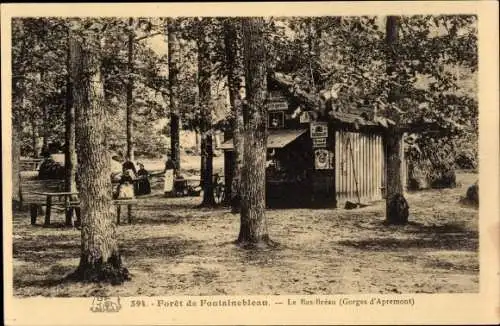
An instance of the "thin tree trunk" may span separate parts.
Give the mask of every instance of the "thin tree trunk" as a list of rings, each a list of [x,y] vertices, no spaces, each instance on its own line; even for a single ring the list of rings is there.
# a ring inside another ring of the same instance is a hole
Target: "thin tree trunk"
[[[180,129],[180,118],[178,110],[178,80],[179,66],[180,46],[177,37],[176,22],[174,18],[168,18],[167,32],[168,36],[168,57],[170,105],[170,127],[171,149],[171,158],[175,166],[174,173],[176,176],[179,172],[181,167],[180,162],[180,139],[179,135]]]
[[[82,42],[75,37],[70,36],[71,73],[73,85],[73,102],[77,115],[80,119],[76,133],[77,138],[78,168],[80,183],[80,193],[82,230],[80,263],[76,271],[70,275],[71,279],[95,282],[107,281],[113,284],[120,284],[125,280],[129,279],[128,270],[122,266],[121,257],[119,253],[113,214],[111,192],[112,188],[110,176],[111,172],[109,155],[105,146],[105,123],[107,116],[103,103],[104,99],[101,70],[100,49],[96,50],[94,45],[97,40],[102,48],[103,39],[94,34],[86,36]]]
[[[196,153],[200,153],[201,152],[200,143],[200,135],[198,131],[199,130],[195,130],[195,143]]]
[[[235,24],[241,26],[240,22],[232,19],[226,19],[224,27],[224,33],[225,51],[227,70],[230,105],[232,109],[232,129],[230,133],[233,139],[234,157],[232,171],[233,178],[229,190],[230,196],[225,197],[230,202],[233,214],[240,212],[241,171],[243,164],[243,117],[240,90],[243,86],[243,80],[244,76],[242,59],[239,50],[241,47],[238,41],[238,32]]]
[[[12,123],[12,143],[11,147],[12,153],[12,199],[13,209],[20,209],[21,199],[20,182],[20,171],[19,167],[20,163],[20,154],[21,156],[20,147],[21,143],[20,138],[20,121],[13,114]]]
[[[24,104],[25,89],[24,80],[21,76],[24,76],[25,72],[25,67],[22,63],[13,65],[12,92],[12,120],[11,118],[12,125],[11,148],[12,170],[12,208],[15,209],[20,208],[22,202],[20,184],[20,171],[19,167],[20,163],[20,144],[21,124],[22,118],[21,113],[25,111]],[[26,59],[27,51],[25,42],[26,38],[22,19],[16,19],[12,21],[12,25],[17,24],[20,40],[20,58],[15,59]]]
[[[401,163],[400,146],[403,133],[399,127],[399,116],[397,112],[392,112],[391,117],[396,123],[396,125],[390,125],[384,137],[386,161],[386,222],[390,224],[406,224],[408,219],[408,205],[403,195],[403,185],[401,175]],[[388,16],[386,25],[387,65],[387,75],[390,76],[396,71],[397,63],[397,52],[399,25],[399,18],[394,16]],[[389,102],[396,103],[399,99],[399,91],[396,86],[391,86],[389,93]]]
[[[36,158],[40,156],[41,151],[41,147],[39,143],[40,138],[39,131],[39,127],[36,118],[36,116],[32,116],[30,120],[31,127],[32,131],[32,149],[33,157]]]
[[[68,47],[67,66],[66,86],[65,129],[65,190],[68,192],[77,192],[76,177],[77,168],[76,163],[77,157],[76,152],[75,117],[75,109],[73,104],[71,74],[70,76],[71,59],[69,46]],[[66,213],[66,224],[72,224],[74,209],[69,209]],[[77,211],[77,224],[81,224],[79,211]],[[68,46],[69,42],[69,31],[68,33]],[[76,196],[71,199],[76,200]]]
[[[49,145],[48,143],[50,135],[50,117],[48,105],[45,101],[42,100],[40,104],[42,107],[42,121],[43,125],[42,138],[42,147],[41,151],[42,153],[50,151],[49,150]],[[45,73],[42,69],[39,76],[41,84],[42,83],[44,83],[45,77]]]
[[[134,34],[132,30],[133,18],[129,18],[129,27],[130,29],[128,37],[127,65],[127,70],[128,76],[126,86],[126,128],[127,150],[127,156],[133,163],[134,159],[134,141],[133,110],[133,74],[134,70],[133,65],[134,55],[133,57],[134,45]]]
[[[270,244],[265,213],[265,170],[267,134],[265,101],[267,93],[266,49],[263,36],[264,28],[264,22],[262,18],[242,18],[243,49],[244,53],[245,80],[247,105],[243,106],[244,129],[243,162],[241,187],[241,224],[237,243],[244,247],[252,247]]]
[[[212,174],[213,176],[213,148],[212,125],[211,116],[212,112],[211,95],[211,53],[209,29],[210,24],[207,18],[203,18],[199,24],[198,37],[198,80],[199,100],[201,112],[201,126],[200,126],[202,149],[201,155],[202,171],[201,169],[203,184],[203,197],[202,206],[215,206],[214,188]]]

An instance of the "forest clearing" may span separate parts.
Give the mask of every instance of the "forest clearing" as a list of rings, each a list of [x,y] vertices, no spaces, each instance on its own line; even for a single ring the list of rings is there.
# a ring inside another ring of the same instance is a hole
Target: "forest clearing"
[[[140,200],[156,202],[154,208],[138,208],[134,213],[135,219],[132,225],[124,224],[117,227],[117,234],[124,259],[133,279],[119,286],[105,284],[73,283],[62,279],[78,265],[80,246],[80,230],[65,227],[63,214],[55,215],[52,227],[30,226],[28,212],[15,213],[13,241],[14,294],[21,297],[30,296],[68,297],[93,296],[230,295],[342,294],[367,293],[471,293],[479,291],[478,230],[478,209],[458,204],[468,185],[476,181],[477,173],[459,172],[456,177],[460,187],[451,189],[427,190],[407,194],[407,198],[412,208],[410,215],[411,223],[404,226],[384,226],[384,201],[357,210],[331,209],[267,209],[269,231],[280,246],[264,250],[244,250],[234,245],[239,226],[239,215],[230,213],[229,208],[197,209],[202,197],[163,198],[156,187],[150,197]]]
[[[16,296],[85,296],[279,294],[394,293],[478,292],[478,185],[477,17],[473,15],[391,16],[248,17],[32,17],[12,19],[12,182],[14,286]]]

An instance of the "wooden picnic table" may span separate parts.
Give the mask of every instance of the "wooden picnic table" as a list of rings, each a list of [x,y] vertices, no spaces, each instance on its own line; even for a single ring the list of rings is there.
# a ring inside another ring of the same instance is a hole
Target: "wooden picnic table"
[[[70,218],[70,214],[68,214],[68,210],[75,209],[77,216],[79,216],[79,199],[71,199],[79,194],[76,192],[33,192],[34,194],[44,196],[47,198],[45,203],[46,209],[45,216],[45,220],[44,224],[49,226],[51,217],[51,209],[53,205],[60,205],[62,204],[66,213],[66,224],[71,224],[71,221],[67,219]],[[31,211],[31,223],[36,225],[36,220],[38,211],[38,207],[33,207]],[[52,198],[57,198],[59,202],[54,202]]]
[[[33,192],[33,194],[47,197],[44,205],[46,206],[44,225],[50,225],[52,207],[56,205],[62,205],[66,213],[66,225],[72,225],[71,216],[70,211],[74,209],[78,219],[80,218],[80,203],[79,199],[74,197],[78,196],[78,192]],[[117,224],[120,224],[121,206],[125,205],[129,208],[128,213],[128,222],[131,223],[130,206],[135,205],[138,203],[137,199],[132,198],[130,199],[116,199],[112,200],[113,205],[117,206]],[[31,224],[35,226],[38,213],[38,209],[40,205],[34,205],[31,209]],[[56,202],[53,198],[59,199]]]

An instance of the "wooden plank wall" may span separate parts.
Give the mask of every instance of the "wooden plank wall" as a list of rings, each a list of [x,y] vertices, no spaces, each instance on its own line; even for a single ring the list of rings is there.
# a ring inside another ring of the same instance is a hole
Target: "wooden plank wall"
[[[358,133],[343,131],[336,131],[335,161],[336,185],[336,194],[338,202],[348,201],[358,202],[358,197],[356,193],[357,188],[361,201],[371,201],[383,199],[383,187],[385,187],[386,177],[384,154],[384,147],[382,135],[376,134]],[[402,177],[405,190],[407,181],[406,174],[407,172],[403,146],[401,146],[402,164]],[[349,145],[349,141],[352,147],[352,159]]]
[[[381,188],[384,181],[383,146],[381,135],[371,134],[365,134],[342,131],[336,131],[335,163],[336,173],[336,186],[337,200],[340,202],[348,200],[357,202],[356,188],[358,190],[361,201],[369,201],[382,199],[382,195]],[[352,159],[351,156],[351,151],[348,145],[352,145]]]

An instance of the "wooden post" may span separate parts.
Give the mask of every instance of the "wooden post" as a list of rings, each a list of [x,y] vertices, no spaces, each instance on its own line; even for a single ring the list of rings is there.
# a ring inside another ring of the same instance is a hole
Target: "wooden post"
[[[36,225],[36,222],[38,214],[39,209],[37,205],[35,204],[30,204],[30,209],[31,225]]]
[[[132,205],[127,205],[127,213],[128,223],[131,224],[132,222]]]
[[[120,221],[121,207],[119,203],[117,205],[117,225],[121,224],[120,223]]]
[[[50,225],[50,218],[51,210],[52,198],[49,194],[47,197],[46,204],[46,209],[45,220],[44,224],[47,226]]]
[[[69,196],[65,196],[65,225],[67,226],[71,226],[72,224],[72,216],[73,210],[71,206],[70,200],[70,196],[68,195]]]

